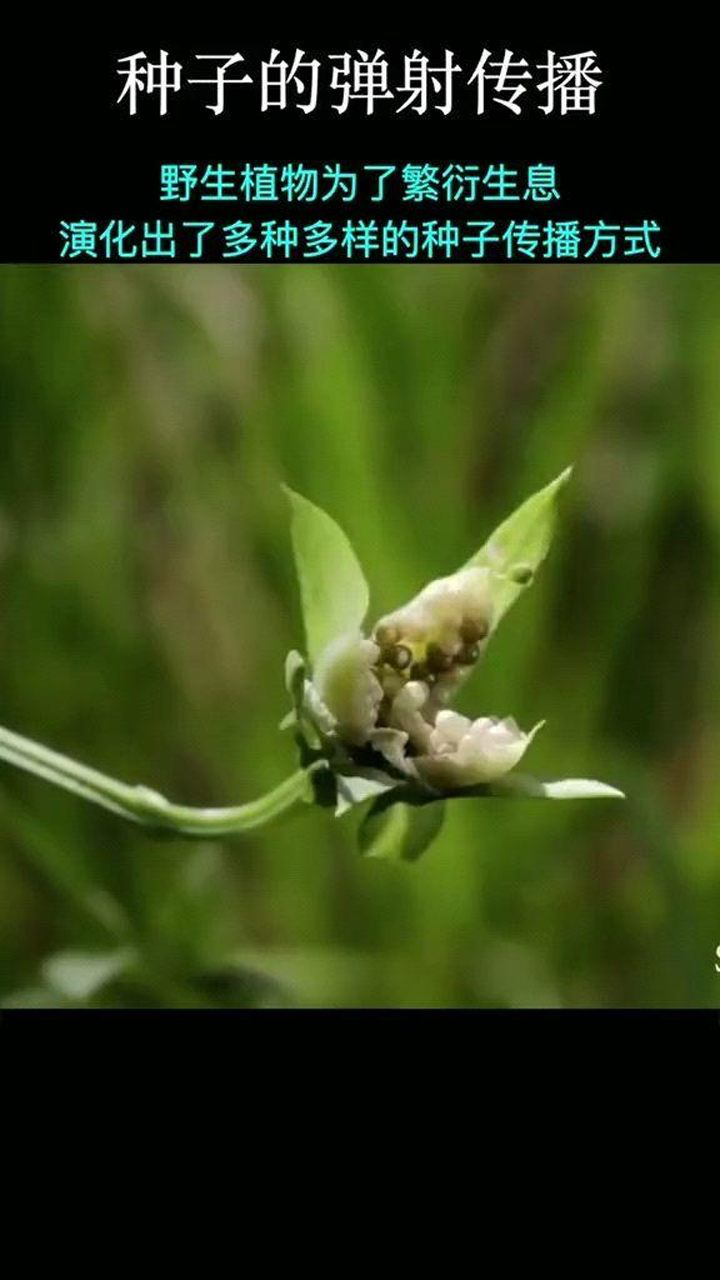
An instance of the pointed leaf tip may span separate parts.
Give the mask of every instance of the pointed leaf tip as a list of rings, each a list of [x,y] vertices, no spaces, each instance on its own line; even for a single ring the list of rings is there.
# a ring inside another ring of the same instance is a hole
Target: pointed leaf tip
[[[553,781],[543,781],[530,775],[513,772],[493,784],[494,794],[508,796],[524,796],[534,798],[546,798],[560,800],[605,798],[618,798],[625,799],[625,793],[611,785],[590,779],[572,778]]]
[[[548,553],[555,529],[557,513],[556,500],[558,493],[569,482],[573,469],[570,465],[543,488],[532,495],[499,525],[483,546],[468,562],[468,566],[478,566],[494,570],[492,586],[495,627],[514,602],[534,580],[536,572]]]
[[[300,590],[308,653],[311,660],[315,660],[331,641],[343,634],[357,631],[361,628],[369,603],[368,587],[361,567],[348,538],[338,524],[323,510],[284,484],[284,490],[291,506],[291,537]]]

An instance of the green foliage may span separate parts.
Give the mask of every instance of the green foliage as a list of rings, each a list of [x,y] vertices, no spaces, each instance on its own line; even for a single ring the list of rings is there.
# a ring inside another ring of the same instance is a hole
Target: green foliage
[[[400,801],[387,806],[381,800],[373,805],[361,822],[359,835],[361,851],[369,857],[416,862],[430,846],[442,828],[445,815],[445,804],[442,800],[424,804],[410,804]]]
[[[339,636],[359,630],[368,608],[368,588],[360,565],[349,541],[343,531],[327,513],[287,487],[292,514],[292,542],[300,587],[308,656],[314,661],[327,645]]]
[[[556,479],[528,498],[494,531],[480,550],[468,561],[469,565],[495,570],[493,597],[495,627],[519,596],[534,580],[535,573],[548,553],[555,529],[557,496],[570,477],[573,468],[567,467]]]

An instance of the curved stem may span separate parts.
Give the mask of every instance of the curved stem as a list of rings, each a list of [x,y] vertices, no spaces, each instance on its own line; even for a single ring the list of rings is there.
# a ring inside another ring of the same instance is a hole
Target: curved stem
[[[223,808],[196,808],[173,803],[154,790],[124,783],[4,728],[0,727],[0,759],[84,798],[130,821],[158,831],[209,838],[243,833],[271,821],[299,802],[312,800],[312,788],[308,770],[300,769],[263,796],[241,805]]]

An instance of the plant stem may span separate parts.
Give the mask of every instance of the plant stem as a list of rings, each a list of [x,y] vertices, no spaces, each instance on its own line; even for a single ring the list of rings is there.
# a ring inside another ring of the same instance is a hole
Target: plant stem
[[[244,833],[279,816],[299,802],[312,800],[312,788],[308,770],[300,769],[264,795],[242,805],[223,808],[197,808],[175,804],[154,790],[121,782],[0,726],[0,759],[46,780],[126,819],[155,831],[210,838]]]

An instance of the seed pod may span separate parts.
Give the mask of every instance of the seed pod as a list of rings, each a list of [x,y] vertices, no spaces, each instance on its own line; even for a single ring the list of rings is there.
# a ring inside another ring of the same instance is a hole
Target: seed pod
[[[374,639],[384,650],[396,645],[400,638],[400,631],[397,626],[387,623],[379,623],[375,629],[374,634]]]
[[[421,646],[432,640],[447,649],[446,636],[455,641],[463,618],[470,618],[489,623],[493,615],[490,569],[477,566],[469,566],[451,575],[431,581],[409,602],[379,620],[375,633],[376,640],[382,645],[401,642]]]
[[[320,655],[314,667],[313,684],[321,701],[335,719],[337,731],[344,741],[362,745],[371,729],[376,725],[378,710],[384,691],[374,671],[380,655],[377,645],[361,636],[350,633],[333,640]]]

